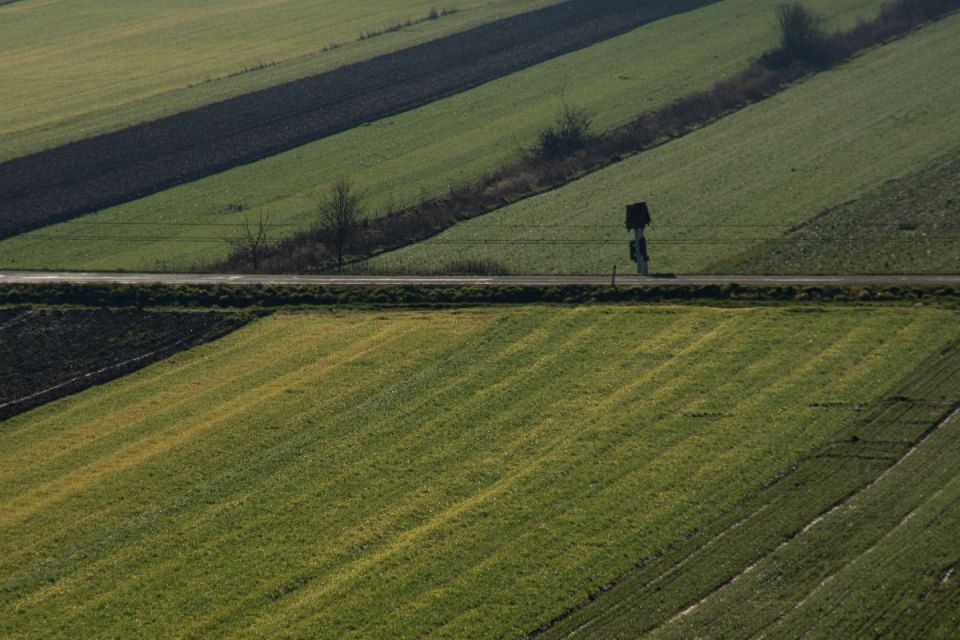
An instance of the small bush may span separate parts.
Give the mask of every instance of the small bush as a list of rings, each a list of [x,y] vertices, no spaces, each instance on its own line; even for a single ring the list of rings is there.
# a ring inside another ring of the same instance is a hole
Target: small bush
[[[592,118],[587,110],[576,108],[565,107],[563,112],[554,124],[540,132],[534,152],[535,157],[545,160],[552,160],[571,155],[587,147],[594,137],[591,131],[592,125]]]

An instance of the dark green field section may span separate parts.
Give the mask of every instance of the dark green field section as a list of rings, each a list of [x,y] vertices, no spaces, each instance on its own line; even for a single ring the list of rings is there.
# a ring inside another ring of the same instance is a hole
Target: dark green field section
[[[960,149],[939,159],[923,170],[898,179],[891,180],[860,198],[826,210],[808,222],[797,226],[782,238],[715,265],[711,271],[742,274],[908,273],[960,273]]]
[[[141,311],[0,309],[0,420],[91,386],[112,380],[183,350],[220,337],[246,323],[249,317],[236,314],[209,312],[147,312]]]
[[[960,581],[958,577],[960,512],[955,508],[960,495],[960,378],[960,344],[954,343],[939,351],[876,402],[858,409],[864,418],[843,429],[741,505],[659,556],[646,560],[579,607],[530,635],[543,638],[956,638],[960,633]],[[817,409],[827,412],[841,407],[824,404]]]

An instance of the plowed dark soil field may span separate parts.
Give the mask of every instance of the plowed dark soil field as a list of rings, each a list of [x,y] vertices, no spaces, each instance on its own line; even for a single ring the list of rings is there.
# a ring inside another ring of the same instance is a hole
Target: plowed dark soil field
[[[717,0],[571,0],[561,4],[503,20],[371,60],[108,134],[0,164],[0,239],[137,198],[246,163],[472,88],[488,81],[625,32],[652,21],[712,3]]]
[[[0,311],[0,420],[4,419],[55,399],[122,376],[169,356],[176,352],[222,336],[246,323],[248,318],[239,314],[87,310],[53,311],[9,309]]]

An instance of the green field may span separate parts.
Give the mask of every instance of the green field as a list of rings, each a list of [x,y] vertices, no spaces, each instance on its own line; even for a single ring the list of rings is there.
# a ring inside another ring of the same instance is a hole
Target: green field
[[[5,89],[0,97],[0,161],[166,115],[379,55],[499,18],[552,4],[557,0],[449,0],[441,5],[432,0],[207,0],[201,3],[179,0],[134,0],[106,3],[95,0],[24,0],[0,7],[0,21],[4,26],[4,37],[0,41],[0,81]],[[360,35],[426,17],[432,8],[458,10],[454,14],[360,42]]]
[[[710,270],[715,272],[784,274],[789,273],[960,273],[960,166],[960,152],[954,151],[921,171],[883,184],[863,197],[827,210],[785,235],[746,253],[712,266]]]
[[[633,32],[499,80],[432,105],[316,142],[287,153],[61,225],[53,226],[0,243],[0,268],[138,269],[181,270],[224,257],[228,247],[221,239],[237,233],[237,224],[261,207],[280,235],[310,226],[318,194],[340,176],[350,176],[369,193],[369,204],[375,216],[391,203],[401,205],[418,200],[425,193],[439,193],[462,181],[473,180],[533,141],[538,130],[561,110],[561,95],[570,103],[592,109],[599,129],[624,123],[641,112],[659,107],[682,95],[708,87],[718,79],[743,67],[748,60],[773,44],[772,13],[776,3],[769,0],[730,0],[654,23]],[[830,28],[850,27],[858,16],[873,16],[880,0],[819,0],[809,3],[831,17]],[[232,204],[248,206],[246,213],[231,213]]]
[[[498,261],[515,273],[609,273],[615,263],[621,272],[632,269],[623,222],[625,204],[647,199],[653,214],[650,250],[654,272],[699,272],[717,261],[784,234],[791,226],[813,217],[823,209],[865,194],[889,179],[913,173],[960,145],[960,120],[956,116],[960,82],[954,63],[960,56],[960,15],[955,15],[890,44],[872,50],[849,63],[816,76],[768,100],[753,105],[685,137],[633,157],[562,188],[459,225],[429,241],[372,260],[371,267],[385,271],[438,271],[454,259],[476,258]]]
[[[874,403],[858,408],[862,417],[842,427],[783,474],[729,512],[618,580],[616,586],[554,624],[544,638],[719,638],[955,638],[960,620],[956,606],[960,592],[955,579],[960,553],[958,539],[952,532],[958,524],[955,506],[960,484],[960,342],[953,343],[905,374],[899,383]]]
[[[956,535],[960,520],[960,419],[960,414],[877,482],[755,565],[749,573],[708,597],[693,610],[648,637],[683,639],[707,632],[710,637],[747,638],[762,630],[764,638],[955,638],[960,630],[960,590],[955,573],[960,566],[960,548]]]
[[[11,638],[42,637],[517,637],[553,617],[683,534],[716,518],[770,477],[831,436],[947,342],[960,338],[956,313],[932,308],[643,308],[592,306],[497,309],[279,314],[130,376],[11,419],[0,426],[0,635]]]

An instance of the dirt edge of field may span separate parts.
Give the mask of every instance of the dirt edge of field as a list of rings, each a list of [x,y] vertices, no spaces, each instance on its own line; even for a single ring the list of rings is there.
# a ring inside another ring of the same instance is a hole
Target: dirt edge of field
[[[250,322],[255,316],[251,314],[212,312],[143,311],[138,309],[119,311],[103,309],[91,310],[7,309],[14,317],[0,325],[0,342],[4,345],[0,368],[0,381],[6,388],[0,389],[0,422],[52,401],[119,378],[180,352],[223,337]]]

